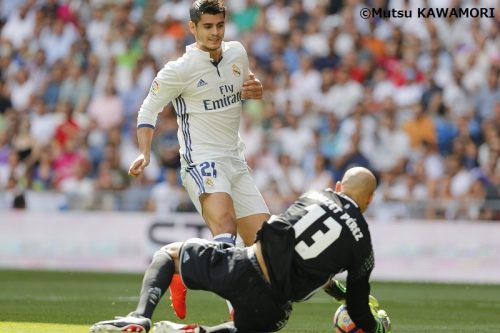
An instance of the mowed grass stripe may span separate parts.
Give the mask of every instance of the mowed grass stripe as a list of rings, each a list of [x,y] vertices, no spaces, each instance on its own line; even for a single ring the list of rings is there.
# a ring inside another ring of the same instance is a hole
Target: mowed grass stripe
[[[117,315],[125,315],[135,307],[142,278],[142,274],[125,274],[0,270],[0,332],[16,333],[33,332],[56,332],[79,333],[87,332],[91,324],[100,320],[110,319]],[[459,332],[500,332],[500,285],[479,285],[373,282],[372,293],[377,297],[392,319],[394,333]],[[282,332],[289,333],[327,332],[332,333],[332,317],[338,305],[325,294],[320,292],[309,301],[295,304],[290,322]],[[195,322],[212,325],[227,320],[227,309],[224,301],[211,293],[190,291],[188,295],[188,317],[184,322]],[[166,295],[155,314],[154,321],[165,320],[177,321],[168,304],[168,295]]]
[[[54,324],[40,323],[13,322],[12,322],[0,322],[0,331],[8,333],[73,333],[79,333],[88,332],[88,327],[81,325]]]

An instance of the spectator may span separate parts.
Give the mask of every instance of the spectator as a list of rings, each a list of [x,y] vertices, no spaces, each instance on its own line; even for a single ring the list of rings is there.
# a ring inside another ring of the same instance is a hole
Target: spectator
[[[84,73],[82,66],[78,64],[72,63],[69,68],[68,74],[64,80],[60,89],[59,98],[58,102],[69,102],[70,106],[74,109],[74,114],[75,116],[82,113],[86,110],[91,94],[91,90],[92,88],[91,83]]]
[[[35,14],[33,9],[33,5],[35,1],[30,0],[20,4],[18,8],[13,10],[13,12],[7,16],[7,20],[5,24],[2,29],[1,36],[9,41],[13,44],[14,48],[20,47],[25,41],[30,39],[33,35],[35,23]]]
[[[88,158],[79,146],[78,139],[74,137],[69,137],[61,148],[61,152],[56,152],[53,163],[54,173],[54,188],[58,189],[62,189],[66,188],[65,182],[71,182],[76,179],[84,173],[88,172],[88,169],[80,169],[83,168],[88,168]]]
[[[36,87],[34,81],[31,80],[29,70],[24,67],[20,67],[15,76],[15,80],[11,84],[9,88],[11,99],[12,105],[15,110],[19,112],[24,113],[30,106],[34,98],[35,94]]]
[[[46,54],[47,58],[47,64],[50,66],[54,64],[57,60],[63,59],[67,55],[68,55],[72,44],[77,40],[77,33],[75,28],[73,25],[65,23],[62,19],[56,18],[51,24],[50,26],[47,26],[42,30],[40,38],[41,38],[40,43]]]
[[[388,172],[396,170],[404,170],[405,163],[410,157],[410,141],[408,135],[402,130],[396,126],[394,115],[387,113],[382,116],[381,123],[377,132],[375,135],[375,143],[372,149],[367,152],[371,164],[375,170],[382,172]]]
[[[189,200],[185,192],[179,182],[177,171],[176,169],[166,169],[164,172],[164,180],[156,184],[152,187],[150,197],[148,203],[148,210],[154,211],[157,218],[161,220],[163,219],[167,219],[170,214],[176,211]]]
[[[71,104],[68,102],[62,102],[57,105],[56,112],[57,114],[62,115],[63,119],[59,125],[55,128],[54,138],[58,148],[62,148],[66,145],[66,141],[73,139],[77,139],[80,135],[80,127],[77,123],[73,116],[73,110]]]
[[[411,146],[414,149],[418,147],[425,142],[434,146],[437,142],[436,132],[433,119],[428,115],[426,113],[422,105],[420,104],[415,104],[412,109],[413,114],[413,118],[407,121],[403,126],[403,128],[409,137]]]
[[[476,95],[476,99],[477,113],[478,118],[482,120],[488,120],[492,118],[494,113],[495,104],[500,102],[500,86],[499,81],[500,71],[498,67],[492,67],[489,71],[487,77],[487,81],[481,88]]]
[[[110,128],[118,126],[122,124],[124,116],[124,106],[121,99],[117,94],[112,81],[108,81],[105,87],[104,95],[100,96],[94,96],[90,101],[87,111],[91,119],[96,120],[97,126],[102,129],[109,130]]]
[[[335,181],[330,170],[328,170],[328,159],[321,155],[317,153],[314,163],[314,171],[310,178],[306,179],[307,188],[314,189],[334,188]]]
[[[363,91],[361,84],[349,78],[348,68],[342,67],[336,73],[336,83],[331,87],[326,96],[324,109],[335,114],[337,118],[343,119],[349,115],[357,104],[362,101]]]

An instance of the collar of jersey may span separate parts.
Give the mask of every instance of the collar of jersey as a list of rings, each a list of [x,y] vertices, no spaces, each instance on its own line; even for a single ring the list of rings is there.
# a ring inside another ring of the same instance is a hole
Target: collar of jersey
[[[344,193],[338,193],[337,191],[337,194],[350,201],[355,207],[359,208],[356,202],[351,198]]]
[[[206,59],[211,60],[210,53],[202,50],[197,47],[196,46],[196,42],[186,46],[186,53],[192,54],[193,56],[197,56],[197,57]],[[228,46],[223,40],[221,44],[221,51],[222,49],[221,57],[228,48]]]

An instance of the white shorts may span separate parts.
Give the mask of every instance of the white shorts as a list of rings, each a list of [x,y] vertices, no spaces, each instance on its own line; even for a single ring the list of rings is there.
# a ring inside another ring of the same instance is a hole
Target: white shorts
[[[228,193],[232,198],[237,219],[256,214],[263,213],[269,214],[269,210],[260,192],[257,188],[250,174],[248,167],[244,161],[236,159],[226,159],[216,158],[198,164],[194,166],[189,166],[183,165],[181,172],[182,182],[198,212],[202,214],[201,204],[199,198],[202,193],[214,193],[221,192]]]

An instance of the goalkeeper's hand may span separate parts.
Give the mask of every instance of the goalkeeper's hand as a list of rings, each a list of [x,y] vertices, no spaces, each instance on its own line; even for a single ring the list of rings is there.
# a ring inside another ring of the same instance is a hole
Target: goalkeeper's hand
[[[377,299],[373,296],[371,294],[369,297],[369,304],[371,311],[374,316],[374,317],[377,322],[377,328],[374,333],[391,333],[391,322],[385,310],[381,309],[379,309],[379,303]]]
[[[376,321],[377,321],[377,328],[375,332],[378,333],[391,333],[391,322],[385,310],[380,309],[377,312],[374,316]]]
[[[391,322],[385,310],[379,308],[379,303],[377,299],[373,296],[369,294],[369,305],[372,313],[374,317],[377,322],[377,327],[374,333],[391,333]],[[332,277],[324,287],[325,292],[331,296],[337,301],[342,303],[345,302],[346,292],[346,287],[341,283],[334,279]]]

